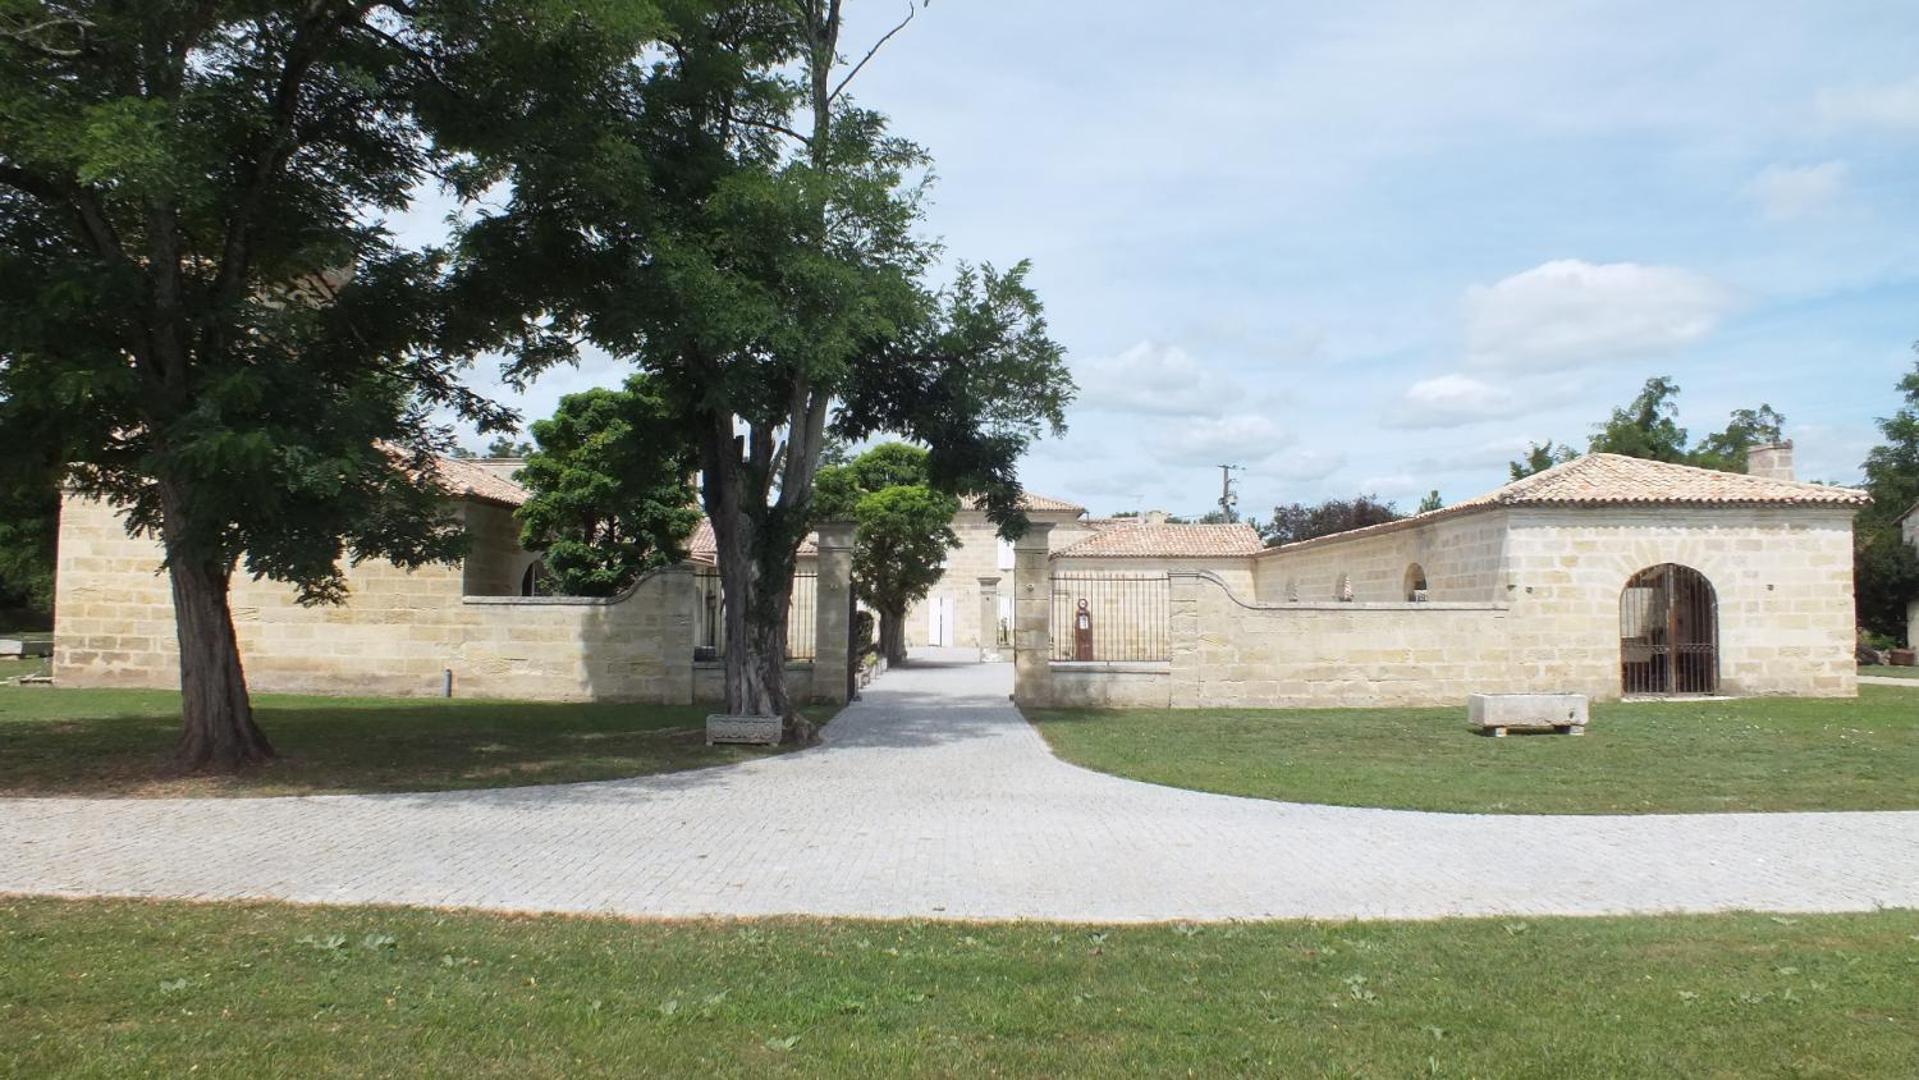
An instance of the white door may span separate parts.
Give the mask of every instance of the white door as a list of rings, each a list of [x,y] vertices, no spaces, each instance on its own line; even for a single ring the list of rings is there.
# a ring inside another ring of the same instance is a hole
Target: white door
[[[929,621],[928,636],[928,645],[933,646],[952,646],[956,644],[955,626],[956,604],[952,597],[944,595],[929,597],[928,608]]]

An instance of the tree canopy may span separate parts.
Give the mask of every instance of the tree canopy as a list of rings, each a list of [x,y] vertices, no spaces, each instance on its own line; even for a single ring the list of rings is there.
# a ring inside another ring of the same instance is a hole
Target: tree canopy
[[[1349,499],[1330,499],[1316,505],[1294,503],[1275,507],[1272,518],[1257,527],[1267,546],[1274,547],[1397,520],[1404,517],[1391,502],[1381,500],[1374,494],[1361,494]]]
[[[397,245],[381,216],[400,209],[437,161],[408,104],[429,74],[436,32],[406,4],[210,2],[14,4],[15,27],[0,38],[0,442],[51,448],[80,492],[106,500],[163,544],[178,626],[184,698],[180,764],[237,766],[272,752],[253,722],[226,596],[235,570],[292,584],[308,603],[344,597],[343,562],[380,556],[404,567],[457,557],[465,541],[434,488],[431,452],[449,445],[435,412],[499,428],[508,417],[461,386],[457,372],[481,342],[466,336],[445,288],[443,255]]]
[[[784,638],[795,554],[813,517],[814,481],[830,434],[853,442],[887,432],[927,446],[930,483],[941,491],[978,493],[989,515],[1010,532],[1019,530],[1017,460],[1034,438],[1061,427],[1072,384],[1025,267],[959,266],[943,289],[931,283],[938,246],[920,233],[929,156],[847,93],[853,73],[842,61],[840,0],[794,0],[784,3],[686,3],[661,7],[658,25],[606,36],[591,62],[521,65],[499,69],[484,102],[449,109],[438,132],[466,148],[474,163],[469,193],[508,180],[505,201],[479,214],[462,239],[467,292],[519,317],[516,373],[527,377],[569,356],[583,339],[656,378],[661,396],[688,420],[699,452],[702,502],[714,532],[725,604],[727,710],[785,717],[794,738],[810,734],[784,692]]]
[[[1897,641],[1908,635],[1907,606],[1919,598],[1919,557],[1903,539],[1898,520],[1919,502],[1919,360],[1914,366],[1896,385],[1902,404],[1893,414],[1877,421],[1884,441],[1870,450],[1863,464],[1867,489],[1874,501],[1855,520],[1855,582],[1860,625],[1874,633]]]
[[[621,592],[647,570],[684,559],[684,543],[699,522],[692,479],[694,454],[683,430],[646,375],[634,375],[619,390],[595,389],[563,397],[553,417],[534,422],[531,431],[537,444],[515,477],[531,494],[516,513],[522,524],[521,542],[528,550],[541,552],[552,592],[560,595],[611,596]]]
[[[1609,453],[1730,472],[1745,472],[1749,449],[1781,441],[1786,418],[1768,405],[1732,411],[1727,426],[1689,446],[1688,430],[1678,425],[1678,383],[1664,375],[1648,379],[1639,393],[1628,405],[1614,409],[1606,421],[1596,426],[1588,445],[1588,452]],[[1509,463],[1512,480],[1519,480],[1579,456],[1570,445],[1557,445],[1550,440],[1530,446],[1525,458]]]
[[[912,604],[924,598],[942,576],[947,552],[960,543],[950,524],[961,505],[957,497],[931,488],[927,451],[900,442],[880,443],[843,465],[823,467],[818,477],[815,510],[820,520],[852,520],[857,526],[854,560],[854,579],[858,598],[879,613],[881,646],[890,661],[904,660],[904,616]]]

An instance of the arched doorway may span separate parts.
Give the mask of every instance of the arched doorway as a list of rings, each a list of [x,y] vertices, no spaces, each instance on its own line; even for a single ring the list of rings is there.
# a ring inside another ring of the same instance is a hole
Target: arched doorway
[[[1718,691],[1716,594],[1709,580],[1697,570],[1676,564],[1664,564],[1639,571],[1629,580],[1620,596],[1620,619],[1622,687],[1625,694],[1712,694]]]
[[[1407,602],[1422,602],[1428,599],[1428,584],[1425,572],[1419,563],[1413,563],[1408,566],[1403,579],[1403,591]]]

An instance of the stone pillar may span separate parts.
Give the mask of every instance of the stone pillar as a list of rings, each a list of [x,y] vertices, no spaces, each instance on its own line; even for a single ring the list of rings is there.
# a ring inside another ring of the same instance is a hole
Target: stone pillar
[[[1200,705],[1203,676],[1200,628],[1200,616],[1202,579],[1198,573],[1175,571],[1169,574],[1170,611],[1169,616],[1169,695],[1171,707],[1196,707]]]
[[[818,560],[817,568],[816,638],[811,699],[818,704],[839,705],[849,701],[849,644],[852,590],[851,573],[855,525],[850,522],[826,522],[817,527]]]
[[[1052,592],[1049,538],[1052,527],[1051,523],[1034,523],[1015,543],[1014,596],[1014,622],[1015,704],[1045,707],[1052,702],[1050,619]]]
[[[998,617],[998,596],[1000,576],[979,576],[979,646],[981,662],[998,662],[1001,658],[997,631]]]

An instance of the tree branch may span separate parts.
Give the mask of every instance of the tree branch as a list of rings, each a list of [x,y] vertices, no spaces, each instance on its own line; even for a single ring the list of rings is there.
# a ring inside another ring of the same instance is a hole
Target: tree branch
[[[918,9],[916,5],[909,0],[908,12],[905,18],[880,38],[848,72],[826,98],[829,104],[837,99],[850,83],[889,40],[906,28],[914,18]]]
[[[760,120],[735,114],[729,112],[727,119],[732,122],[784,135],[805,144],[809,141],[807,136],[787,126],[769,121]]]
[[[85,32],[96,27],[92,21],[78,16],[52,17],[30,25],[0,29],[0,39],[12,41],[49,57],[67,59],[79,56],[84,52]],[[36,39],[45,31],[71,27],[79,32],[82,44],[72,48],[60,48]]]

